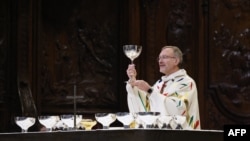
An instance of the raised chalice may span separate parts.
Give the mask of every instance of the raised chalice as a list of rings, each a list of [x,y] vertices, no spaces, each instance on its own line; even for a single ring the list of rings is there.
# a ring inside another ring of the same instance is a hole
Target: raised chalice
[[[123,45],[123,50],[125,55],[131,60],[131,64],[133,64],[133,61],[140,55],[142,50],[142,46],[138,45]],[[134,76],[131,76],[129,81],[133,80],[134,79],[136,78],[131,78]]]
[[[133,64],[134,59],[136,59],[140,54],[142,50],[142,46],[138,45],[124,45],[123,48],[124,54],[131,60],[131,64]]]

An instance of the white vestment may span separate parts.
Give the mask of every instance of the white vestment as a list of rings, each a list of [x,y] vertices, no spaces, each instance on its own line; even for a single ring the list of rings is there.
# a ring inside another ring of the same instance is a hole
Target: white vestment
[[[199,108],[197,90],[196,84],[194,80],[190,77],[189,77],[184,69],[180,69],[180,70],[168,76],[162,76],[160,80],[159,80],[154,84],[152,93],[149,95],[150,111],[156,112],[160,112],[161,115],[182,116],[186,117],[186,123],[183,128],[186,129],[200,129],[200,123]],[[127,94],[127,98],[129,110],[132,113],[147,111],[145,106],[146,102],[146,97],[148,93],[137,88],[138,87],[133,87],[129,84],[126,85]]]

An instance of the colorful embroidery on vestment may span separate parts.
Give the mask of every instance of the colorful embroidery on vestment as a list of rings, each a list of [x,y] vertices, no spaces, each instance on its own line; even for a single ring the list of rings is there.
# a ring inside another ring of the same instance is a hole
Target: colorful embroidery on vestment
[[[181,89],[185,87],[186,85],[187,87],[187,84],[180,84],[183,86],[179,88]]]
[[[184,79],[182,78],[178,80],[176,81],[178,82],[182,80]]]
[[[193,118],[193,115],[190,119],[189,124],[189,126],[192,124],[194,116]]]
[[[199,120],[197,120],[194,125],[194,129],[196,129],[199,125],[200,124]]]

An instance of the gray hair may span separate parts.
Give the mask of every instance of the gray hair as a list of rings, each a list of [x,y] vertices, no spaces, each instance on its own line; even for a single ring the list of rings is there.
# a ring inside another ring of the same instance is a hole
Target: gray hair
[[[179,67],[183,62],[183,54],[181,50],[176,46],[166,46],[162,47],[162,50],[168,48],[172,48],[173,50],[174,56],[178,58],[179,60]]]

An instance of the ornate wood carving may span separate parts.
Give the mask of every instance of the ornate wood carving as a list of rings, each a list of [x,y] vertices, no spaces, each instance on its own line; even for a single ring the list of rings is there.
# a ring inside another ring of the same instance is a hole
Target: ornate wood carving
[[[188,41],[187,39],[188,31],[192,23],[191,19],[190,18],[190,8],[189,10],[190,4],[187,0],[171,0],[170,5],[171,3],[171,8],[168,15],[170,15],[166,18],[168,18],[168,24],[166,33],[167,37],[168,44],[176,45],[181,47],[184,48]]]
[[[212,34],[210,37],[210,42],[211,42],[209,54],[210,61],[209,66],[210,66],[209,75],[211,76],[209,81],[210,93],[214,105],[217,107],[219,111],[208,111],[211,113],[215,113],[224,117],[218,125],[221,129],[224,126],[220,124],[225,124],[224,119],[228,119],[229,122],[244,123],[250,123],[249,97],[250,99],[250,64],[250,50],[249,41],[250,33],[249,24],[250,26],[249,18],[250,6],[248,1],[238,1],[225,0],[221,1],[212,1],[210,4],[212,8],[210,11],[212,11],[210,20],[211,22],[210,31]],[[213,114],[209,114],[209,119],[213,122],[216,117],[212,117]]]
[[[63,2],[59,8],[57,4],[50,1],[43,1],[42,6],[41,17],[40,41],[38,55],[40,72],[38,73],[39,81],[39,93],[41,101],[41,112],[48,113],[57,111],[59,113],[68,113],[73,112],[73,99],[67,99],[67,96],[73,96],[73,86],[77,85],[77,96],[83,96],[83,98],[77,98],[77,104],[78,112],[84,113],[93,113],[99,111],[115,111],[118,107],[119,103],[118,94],[119,91],[118,68],[117,64],[119,63],[118,56],[119,25],[118,20],[119,16],[119,4],[113,1],[108,1],[104,2],[98,1],[93,1],[89,2],[83,1],[76,1],[70,5]],[[57,10],[57,14],[50,14]],[[66,14],[64,9],[67,9]]]
[[[196,55],[198,49],[197,48],[198,46],[196,41],[195,43],[194,37],[198,35],[196,33],[197,29],[194,27],[196,26],[196,22],[197,21],[193,20],[198,18],[195,14],[197,10],[196,9],[196,8],[192,2],[188,0],[170,0],[169,5],[170,3],[168,15],[166,18],[167,22],[166,29],[166,40],[168,45],[175,45],[179,47],[180,47],[183,52],[183,62],[184,60],[183,66],[196,81],[195,72],[196,72],[193,66],[197,60],[193,57],[191,56]]]

